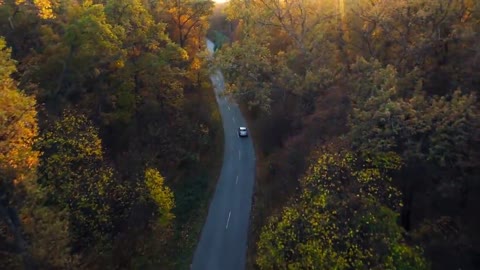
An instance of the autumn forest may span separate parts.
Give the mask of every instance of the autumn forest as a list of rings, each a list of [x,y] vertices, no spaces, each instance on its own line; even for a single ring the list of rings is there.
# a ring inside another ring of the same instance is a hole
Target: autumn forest
[[[480,261],[480,79],[480,3],[475,0],[234,0],[221,4],[203,0],[0,0],[0,269],[189,269],[222,165],[224,130],[209,74],[218,69],[224,74],[227,97],[238,103],[247,120],[256,155],[255,185],[248,231],[247,269],[480,269]],[[215,44],[213,57],[206,51],[206,37]]]
[[[249,267],[263,269],[480,269],[480,226],[479,209],[480,187],[480,114],[478,98],[480,82],[480,2],[472,0],[287,0],[230,0],[229,4],[217,9],[211,20],[210,36],[219,41],[216,63],[222,70],[228,84],[227,91],[243,103],[249,118],[259,158],[249,241]]]
[[[7,0],[0,2],[0,167],[1,186],[0,195],[0,269],[7,269],[155,269],[173,269],[187,265],[201,225],[210,187],[210,181],[215,173],[221,128],[202,55],[212,2],[181,1],[181,5],[168,1],[112,0],[105,1]]]

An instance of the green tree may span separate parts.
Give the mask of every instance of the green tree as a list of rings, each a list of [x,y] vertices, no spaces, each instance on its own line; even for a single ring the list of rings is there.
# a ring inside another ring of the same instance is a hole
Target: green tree
[[[219,53],[216,59],[218,67],[220,68],[228,83],[226,92],[232,94],[237,100],[247,103],[249,107],[258,108],[268,111],[270,107],[271,100],[270,95],[272,88],[272,83],[274,75],[273,64],[270,57],[269,49],[257,41],[252,39],[241,43],[235,43],[230,47],[224,47]]]
[[[229,2],[227,13],[230,20],[238,20],[243,38],[237,41],[231,47],[225,46],[219,53],[218,62],[226,62],[220,65],[228,75],[226,78],[232,91],[238,99],[251,104],[259,103],[266,104],[272,96],[280,96],[279,101],[286,104],[289,97],[299,101],[299,114],[310,114],[314,111],[315,99],[321,92],[332,85],[342,67],[342,63],[337,60],[338,52],[336,42],[335,8],[334,1],[287,1],[283,2],[266,0],[250,1],[233,0]],[[238,70],[237,74],[230,71]],[[317,49],[320,44],[322,49]],[[244,95],[248,98],[246,101]]]
[[[28,249],[31,254],[34,264],[37,268],[44,269],[77,269],[79,266],[79,258],[77,254],[72,254],[72,250],[70,234],[70,226],[68,220],[68,214],[66,210],[52,205],[49,202],[48,194],[46,189],[36,183],[35,178],[24,183],[22,187],[23,199],[19,214],[22,221],[23,230],[28,239]]]
[[[428,91],[442,95],[456,88],[468,89],[475,86],[475,82],[461,79],[464,76],[470,77],[472,73],[477,74],[475,68],[471,69],[471,64],[466,53],[462,46],[470,46],[478,37],[478,32],[474,31],[474,26],[478,21],[478,16],[472,14],[479,4],[469,0],[457,0],[447,1],[425,0],[412,1],[403,0],[399,1],[347,1],[346,24],[346,31],[350,39],[346,41],[348,50],[353,62],[357,56],[378,59],[383,65],[392,64],[402,77],[416,67],[424,73],[425,87]]]
[[[338,153],[331,153],[326,149],[326,153],[322,153],[312,164],[305,177],[299,181],[305,193],[315,193],[323,190],[328,191],[329,196],[337,196],[339,201],[346,197],[357,195],[377,202],[397,212],[402,205],[400,199],[400,193],[393,184],[390,173],[399,170],[403,164],[400,156],[392,152],[387,153],[367,154],[360,154],[360,156],[343,150]]]
[[[40,182],[47,190],[51,201],[61,207],[67,209],[71,226],[70,227],[73,241],[77,247],[91,247],[96,244],[109,239],[119,214],[115,210],[125,207],[129,209],[124,200],[125,191],[122,186],[114,182],[114,170],[106,165],[103,156],[102,144],[96,128],[83,116],[75,116],[70,113],[65,113],[49,130],[44,133],[38,144],[42,154],[40,166]]]
[[[458,200],[461,206],[468,203],[472,185],[476,185],[475,169],[478,165],[479,149],[471,146],[476,144],[480,130],[479,116],[480,111],[475,93],[466,94],[457,89],[452,95],[439,97],[437,96],[429,97],[423,93],[422,81],[415,70],[401,78],[393,66],[384,67],[377,61],[368,62],[360,58],[352,67],[351,81],[353,110],[350,116],[350,136],[353,148],[363,152],[378,154],[392,151],[398,153],[407,165],[404,170],[405,174],[418,175],[427,180],[420,181],[414,177],[405,177],[399,184],[404,193],[402,223],[407,229],[411,228],[410,215],[415,191],[427,187],[433,193]],[[429,184],[430,177],[438,179],[434,182]]]
[[[403,236],[403,230],[396,222],[398,215],[381,202],[393,196],[379,196],[378,192],[380,188],[375,184],[382,184],[388,177],[383,170],[387,168],[396,168],[398,161],[380,162],[381,166],[364,164],[357,170],[359,163],[353,154],[345,153],[343,154],[322,154],[302,181],[303,185],[299,197],[283,210],[279,217],[273,217],[262,230],[258,244],[258,252],[257,263],[261,269],[427,269],[427,264],[423,258],[419,248],[408,246]]]
[[[119,59],[121,66],[107,72],[99,78],[99,82],[95,85],[95,89],[101,89],[101,94],[94,98],[102,103],[100,115],[102,125],[117,135],[107,138],[116,151],[129,144],[123,140],[128,136],[141,137],[148,132],[144,130],[139,131],[136,135],[131,135],[131,127],[148,115],[153,114],[152,109],[157,109],[164,118],[162,122],[175,122],[171,120],[164,120],[178,117],[181,113],[183,105],[185,78],[185,66],[188,59],[187,53],[169,39],[165,23],[157,23],[141,1],[125,0],[127,1],[108,1],[105,10],[109,22],[115,30],[121,43],[121,50],[125,54]],[[152,108],[150,103],[154,103],[159,108]],[[162,138],[163,141],[169,138]]]
[[[393,66],[382,67],[378,61],[369,62],[359,58],[357,63],[352,66],[352,95],[353,111],[351,116],[352,138],[355,147],[364,150],[368,149],[381,152],[396,151],[402,154],[406,160],[427,158],[443,165],[447,159],[451,163],[461,162],[462,157],[467,156],[466,152],[478,125],[477,117],[479,108],[476,104],[476,94],[462,94],[461,90],[456,91],[449,97],[427,97],[422,92],[422,86],[420,78],[414,76],[415,71],[401,79]],[[453,132],[457,134],[455,140],[442,140],[438,137],[453,136]],[[443,148],[439,151],[435,151],[436,147]]]
[[[441,167],[471,167],[470,157],[476,155],[469,146],[475,139],[476,134],[480,129],[480,123],[477,119],[480,112],[475,94],[464,94],[459,90],[455,91],[450,97],[428,97],[423,94],[421,80],[414,84],[416,79],[413,72],[401,79],[393,66],[382,67],[378,61],[369,62],[359,58],[357,63],[352,66],[352,96],[353,110],[350,123],[353,147],[362,151],[377,152],[386,152],[393,151],[401,154],[403,159],[408,161],[421,160],[429,160]]]
[[[200,84],[200,79],[207,78],[204,61],[200,52],[204,47],[204,36],[208,25],[207,21],[213,1],[181,1],[176,10],[164,7],[178,3],[167,1],[122,0],[118,1],[34,0],[0,0],[0,35],[5,35],[19,64],[15,76],[21,89],[37,98],[38,104],[32,98],[22,94],[18,97],[9,92],[6,107],[14,115],[24,108],[28,111],[24,116],[27,120],[36,105],[40,110],[38,151],[41,155],[39,173],[9,190],[16,193],[10,196],[23,224],[21,233],[26,237],[25,245],[35,265],[41,268],[74,268],[77,262],[94,267],[113,267],[129,265],[146,257],[160,266],[167,255],[157,256],[165,251],[176,234],[186,226],[171,222],[173,205],[161,205],[170,211],[163,213],[150,195],[155,193],[158,181],[154,179],[148,189],[145,180],[145,164],[152,164],[170,177],[182,179],[188,178],[182,174],[197,163],[211,139],[210,112],[213,107],[205,105],[204,99],[211,103],[207,83]],[[2,161],[9,162],[15,152],[26,155],[20,144],[8,142],[9,146],[0,154]],[[36,160],[38,153],[34,152],[16,165],[25,167]],[[7,132],[1,131],[2,140],[18,131],[14,125],[6,125]],[[161,216],[169,226],[158,225],[151,219],[155,216]],[[21,131],[37,136],[37,125]],[[13,239],[12,233],[1,224],[0,232],[6,232],[6,239]],[[180,16],[180,29],[175,22],[173,16]],[[125,260],[113,263],[111,257],[120,257]],[[57,221],[48,226],[44,222],[50,219]],[[180,242],[174,249],[181,249],[185,243]],[[2,62],[2,71],[11,67]],[[132,250],[125,250],[123,246],[132,246]],[[150,234],[165,236],[151,238]],[[175,259],[168,258],[170,266]],[[66,108],[70,113],[61,115]]]
[[[102,96],[101,87],[96,91],[92,91],[92,87],[96,86],[95,82],[101,81],[107,73],[122,67],[122,57],[124,53],[120,48],[121,42],[114,28],[107,21],[103,5],[99,4],[92,4],[90,0],[80,4],[74,2],[66,1],[60,7],[64,12],[59,15],[60,19],[51,24],[46,24],[39,27],[41,35],[42,53],[36,54],[32,62],[36,64],[36,70],[27,78],[38,84],[43,90],[39,96],[41,100],[47,101],[47,109],[54,111],[61,111],[65,108],[67,103],[80,103],[82,98]]]
[[[428,254],[436,264],[434,268],[469,268],[465,258],[475,250],[473,238],[476,219],[471,214],[476,208],[474,201],[478,190],[479,147],[478,58],[480,7],[479,1],[465,0],[421,0],[417,1],[343,0],[310,1],[230,0],[226,11],[233,24],[238,25],[233,34],[234,43],[217,51],[221,68],[225,70],[227,85],[238,94],[254,89],[267,95],[251,96],[246,101],[254,104],[268,99],[271,115],[253,113],[253,122],[259,138],[267,138],[258,142],[266,156],[260,166],[264,172],[256,199],[261,210],[254,213],[257,222],[262,224],[264,212],[284,205],[275,197],[282,197],[296,186],[298,176],[313,145],[333,141],[337,144],[347,143],[365,159],[381,160],[392,155],[400,156],[404,165],[394,176],[394,183],[402,192],[401,224],[408,231],[424,227],[431,231],[422,230]],[[442,223],[439,227],[463,228],[448,230],[448,237],[440,237],[436,226],[424,226],[420,224],[435,223],[440,216],[453,221],[447,226]],[[455,249],[461,258],[447,266],[441,257]],[[264,64],[269,67],[265,72],[256,65]],[[458,247],[446,239],[458,239]],[[342,184],[335,184],[343,191],[349,193]],[[272,134],[279,138],[272,144]],[[347,140],[338,138],[344,132]],[[251,63],[250,57],[261,63]]]

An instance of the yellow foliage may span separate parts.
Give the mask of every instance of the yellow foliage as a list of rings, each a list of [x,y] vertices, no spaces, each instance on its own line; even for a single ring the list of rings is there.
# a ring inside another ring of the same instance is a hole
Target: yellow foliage
[[[194,57],[190,66],[191,70],[194,71],[200,70],[201,66],[202,62],[201,64],[200,58],[199,60],[196,56],[195,59]]]
[[[53,6],[51,1],[49,0],[33,0],[33,1],[39,12],[39,16],[43,19],[51,19],[55,18],[55,16],[53,12]]]
[[[189,58],[188,52],[184,49],[179,49],[180,56],[180,60],[182,60],[187,61]]]
[[[54,5],[51,0],[32,0],[35,7],[38,11],[39,17],[43,19],[54,19],[55,15],[53,11]],[[22,0],[15,0],[16,5],[21,5],[32,4],[30,1]]]
[[[124,68],[125,64],[125,62],[121,59],[118,60],[113,62],[110,66],[110,68],[115,69],[119,69]]]
[[[145,183],[150,193],[150,196],[157,205],[160,213],[160,222],[164,224],[174,218],[174,216],[171,212],[174,206],[174,199],[172,191],[164,184],[164,179],[162,175],[155,169],[148,168],[145,172]]]
[[[38,132],[37,121],[37,114],[35,108],[35,99],[20,92],[16,87],[16,83],[10,78],[10,74],[15,70],[14,63],[10,58],[10,50],[5,48],[5,41],[0,38],[0,139],[0,171],[13,171],[16,182],[20,181],[33,171],[38,163],[38,153],[32,149],[33,144]]]

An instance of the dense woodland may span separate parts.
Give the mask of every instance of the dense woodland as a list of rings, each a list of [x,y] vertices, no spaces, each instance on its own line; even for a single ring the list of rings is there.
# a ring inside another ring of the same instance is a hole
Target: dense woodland
[[[187,269],[203,222],[222,153],[222,131],[208,75],[204,38],[211,22],[210,37],[216,41],[217,53],[213,64],[222,70],[227,81],[227,92],[237,100],[247,114],[258,157],[258,164],[249,249],[250,269],[480,269],[480,107],[477,99],[480,87],[480,2],[471,0],[232,0],[212,17],[214,2],[189,0],[0,0],[0,269]]]
[[[0,269],[166,269],[187,268],[204,219],[209,195],[217,177],[222,149],[222,129],[205,62],[205,37],[213,7],[213,1],[73,0],[0,0]]]
[[[480,84],[480,3],[475,0],[249,0],[233,0],[219,9],[211,20],[212,28],[209,34],[217,43],[216,65],[221,68],[227,81],[229,93],[241,102],[248,115],[259,159],[249,251],[249,267],[262,269],[480,269],[480,109],[478,99]]]

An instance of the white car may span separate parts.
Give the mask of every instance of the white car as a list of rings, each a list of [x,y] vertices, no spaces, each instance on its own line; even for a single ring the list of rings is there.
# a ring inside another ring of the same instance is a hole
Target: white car
[[[248,137],[248,132],[246,127],[239,127],[238,132],[239,137]]]

